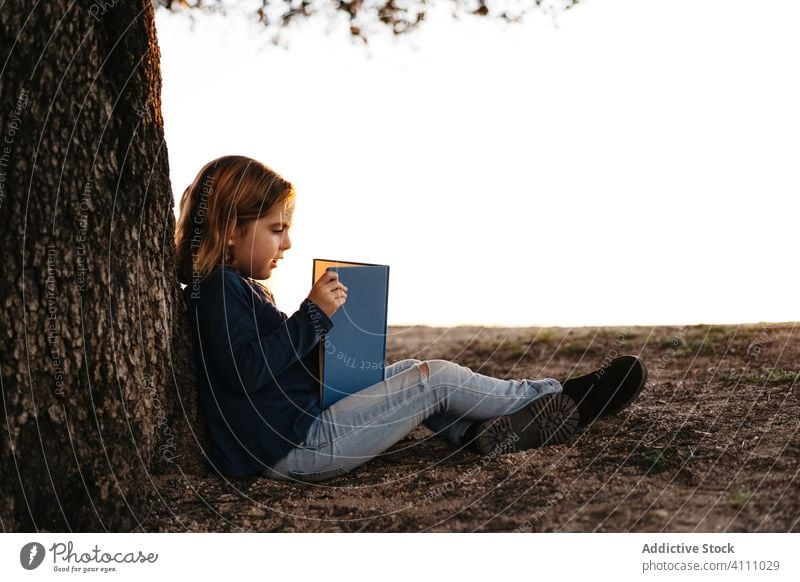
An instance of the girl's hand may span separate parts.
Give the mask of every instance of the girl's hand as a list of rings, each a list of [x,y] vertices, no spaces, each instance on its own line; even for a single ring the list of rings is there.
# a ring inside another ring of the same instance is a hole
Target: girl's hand
[[[338,273],[331,271],[326,271],[316,282],[313,286],[307,298],[314,302],[328,317],[331,317],[346,300],[347,296],[347,287],[339,281]]]

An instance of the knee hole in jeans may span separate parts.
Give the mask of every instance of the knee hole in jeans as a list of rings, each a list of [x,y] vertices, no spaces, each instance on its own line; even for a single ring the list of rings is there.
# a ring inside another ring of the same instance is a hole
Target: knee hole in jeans
[[[428,363],[426,362],[421,362],[419,365],[422,372],[425,378],[429,378],[429,370]]]

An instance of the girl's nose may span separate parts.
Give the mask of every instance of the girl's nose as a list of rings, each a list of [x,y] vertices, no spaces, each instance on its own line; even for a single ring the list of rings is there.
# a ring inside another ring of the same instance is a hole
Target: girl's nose
[[[290,236],[288,230],[285,230],[283,238],[282,236],[282,241],[281,248],[285,250],[290,248],[291,246],[291,241]]]

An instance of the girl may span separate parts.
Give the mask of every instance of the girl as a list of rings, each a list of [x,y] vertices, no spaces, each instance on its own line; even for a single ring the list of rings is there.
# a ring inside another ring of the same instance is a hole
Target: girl
[[[456,446],[469,445],[478,453],[513,451],[566,442],[580,426],[599,416],[615,413],[627,406],[643,387],[647,375],[643,363],[635,356],[618,357],[601,370],[562,383],[552,378],[503,380],[482,375],[450,361],[405,359],[385,367],[385,380],[341,400],[324,410],[320,409],[317,349],[323,334],[332,328],[331,316],[346,302],[348,289],[329,271],[315,283],[295,314],[288,316],[276,308],[273,296],[259,281],[269,279],[291,244],[290,234],[295,198],[293,186],[266,165],[244,156],[225,156],[207,163],[183,194],[176,234],[178,272],[191,323],[193,348],[199,379],[199,401],[213,446],[208,459],[217,471],[232,478],[256,475],[313,482],[345,474],[391,447],[421,423]]]

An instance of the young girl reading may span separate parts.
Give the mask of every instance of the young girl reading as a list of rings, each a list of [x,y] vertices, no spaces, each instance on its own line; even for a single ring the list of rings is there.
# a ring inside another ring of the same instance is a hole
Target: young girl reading
[[[345,474],[391,447],[421,423],[457,446],[469,445],[477,453],[487,453],[499,446],[506,452],[566,442],[578,429],[598,417],[616,413],[626,407],[640,391],[646,380],[646,368],[637,356],[622,356],[592,373],[562,382],[552,378],[504,380],[486,376],[450,361],[405,359],[386,366],[384,381],[342,399],[324,410],[320,408],[317,349],[323,334],[332,328],[331,316],[346,302],[348,288],[328,271],[316,283],[291,317],[278,310],[271,292],[259,282],[268,279],[291,246],[290,234],[295,198],[294,186],[261,162],[242,156],[225,156],[207,163],[183,194],[176,233],[177,263],[192,330],[192,341],[199,382],[199,402],[212,441],[209,461],[219,473],[233,478],[255,475],[314,482]]]

